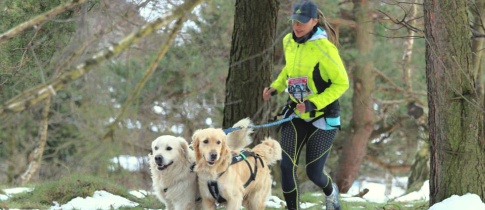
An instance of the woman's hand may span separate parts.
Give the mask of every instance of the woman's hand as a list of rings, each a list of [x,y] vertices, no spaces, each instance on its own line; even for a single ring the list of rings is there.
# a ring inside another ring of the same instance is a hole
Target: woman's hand
[[[304,102],[300,102],[302,103],[298,103],[296,106],[296,108],[299,112],[300,113],[305,113],[306,107]]]
[[[273,92],[276,91],[276,90],[270,87],[266,87],[265,89],[264,87],[263,94],[263,99],[266,101],[270,99],[272,95]]]

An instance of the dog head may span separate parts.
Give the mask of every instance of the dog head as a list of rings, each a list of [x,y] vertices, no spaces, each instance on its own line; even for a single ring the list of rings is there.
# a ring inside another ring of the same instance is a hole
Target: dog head
[[[157,168],[160,172],[168,168],[173,164],[177,164],[177,161],[190,161],[188,143],[184,138],[167,135],[163,135],[152,141],[151,148],[152,152],[149,156],[150,160],[150,164]]]
[[[231,152],[226,142],[226,135],[222,129],[209,128],[197,130],[193,135],[192,138],[192,143],[194,150],[198,168],[201,165],[206,165],[210,166],[219,165],[227,165],[231,158]]]

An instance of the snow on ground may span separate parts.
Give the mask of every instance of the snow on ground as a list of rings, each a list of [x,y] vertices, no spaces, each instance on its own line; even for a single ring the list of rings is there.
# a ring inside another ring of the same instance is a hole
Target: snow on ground
[[[424,183],[420,190],[404,195],[405,191],[402,186],[406,186],[407,177],[393,179],[393,184],[390,193],[386,193],[386,187],[383,182],[366,180],[354,182],[348,193],[340,195],[341,199],[347,202],[367,202],[384,203],[390,200],[400,202],[429,201],[429,182],[427,181]],[[114,195],[108,192],[100,190],[95,192],[92,196],[83,198],[79,197],[73,199],[65,204],[60,204],[54,200],[50,210],[66,210],[77,209],[81,210],[100,209],[116,209],[122,207],[133,207],[138,206],[138,204],[118,195]],[[485,204],[477,194],[468,193],[464,195],[454,195],[446,199],[439,203],[433,205],[429,210],[485,210]],[[121,156],[112,160],[116,165],[120,165],[128,170],[139,170],[141,166],[139,160],[145,157],[132,158],[127,156]],[[31,191],[33,189],[18,187],[20,188],[3,189],[4,194],[0,194],[0,201],[6,200],[14,194],[27,191]],[[266,201],[266,207],[279,208],[286,202],[276,196],[269,196]],[[151,193],[151,192],[143,190],[139,190],[129,192],[138,198],[142,198]],[[361,198],[351,196],[356,194],[366,188],[370,191]],[[315,203],[302,203],[303,210],[316,205]],[[315,193],[314,196],[323,196],[322,193]]]
[[[123,197],[116,195],[110,193],[102,190],[103,191],[95,191],[92,197],[88,197],[84,198],[78,197],[73,199],[66,204],[62,205],[54,201],[54,205],[49,209],[54,210],[79,209],[117,209],[121,207],[134,207],[138,206],[138,203],[133,202]]]
[[[69,202],[65,204],[60,204],[54,201],[50,210],[65,210],[78,209],[82,210],[99,209],[116,209],[122,207],[136,207],[138,204],[120,196],[112,194],[108,192],[100,190],[95,192],[92,196],[83,198],[79,197],[73,199]],[[429,210],[454,210],[458,209],[463,210],[485,210],[485,205],[478,195],[469,193],[461,196],[454,195],[447,199],[432,206]],[[367,201],[379,203],[383,203],[392,198],[398,197],[394,195],[404,191],[395,190],[398,192],[391,193],[391,196],[385,196],[383,192],[385,188],[384,184],[367,182],[362,183],[361,187],[369,189],[369,193],[362,197],[364,198],[350,197],[354,193],[345,194],[341,194],[341,200],[348,202],[360,202]],[[421,201],[429,199],[429,185],[427,181],[420,190],[398,198],[394,201]],[[269,196],[266,202],[266,207],[280,208],[285,201],[275,196]],[[0,194],[0,200],[5,200],[13,194],[31,190],[28,188],[12,188],[10,189],[4,189],[5,195]],[[151,192],[142,190],[138,191],[131,191],[130,193],[140,198],[144,197]],[[306,209],[316,205],[315,203],[303,203],[301,208]],[[348,192],[355,192],[359,190],[353,186]],[[321,193],[315,193],[314,196],[322,196]]]

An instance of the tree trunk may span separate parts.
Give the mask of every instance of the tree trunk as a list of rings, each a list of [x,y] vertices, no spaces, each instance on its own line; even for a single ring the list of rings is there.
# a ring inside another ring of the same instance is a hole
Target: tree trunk
[[[483,126],[484,115],[482,94],[480,94],[478,76],[474,75],[472,57],[470,24],[467,15],[467,0],[448,0],[436,1],[424,0],[426,51],[426,74],[428,90],[430,141],[431,158],[430,163],[430,206],[453,195],[462,195],[468,193],[474,193],[483,198],[485,193],[479,183],[485,183],[485,163],[482,159],[485,155],[485,141],[480,134],[480,130]]]
[[[242,0],[236,0],[235,8],[234,31],[233,29],[229,72],[226,81],[226,93],[224,111],[223,127],[226,128],[230,127],[236,122],[243,118],[249,117],[256,124],[266,123],[269,111],[269,102],[265,103],[262,98],[262,92],[265,86],[269,85],[271,81],[271,74],[273,69],[274,41],[278,8],[278,1]],[[268,134],[268,129],[258,130],[255,136],[255,143]]]
[[[485,16],[483,12],[485,8],[485,2],[482,0],[477,0],[470,6],[473,16],[473,26],[472,24],[473,30],[478,36],[478,34],[482,35],[485,34],[483,23],[485,22]],[[484,58],[483,54],[484,38],[474,38],[472,41],[473,61],[474,75],[479,76],[481,72],[483,74],[485,66],[481,64]],[[483,89],[480,91],[483,93]],[[483,88],[483,83],[481,87]]]
[[[353,88],[351,129],[351,133],[349,138],[345,140],[340,157],[339,162],[335,176],[337,184],[343,193],[347,192],[355,179],[366,154],[368,141],[373,129],[373,105],[372,96],[374,89],[373,63],[370,57],[373,46],[373,23],[367,12],[368,10],[368,3],[364,0],[354,0],[354,12],[356,20],[359,23],[356,28],[356,44],[359,51],[359,60],[356,61],[356,66],[353,73]]]

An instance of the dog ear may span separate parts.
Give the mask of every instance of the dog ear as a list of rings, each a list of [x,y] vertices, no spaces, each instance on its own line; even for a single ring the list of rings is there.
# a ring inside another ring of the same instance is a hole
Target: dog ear
[[[180,146],[181,150],[181,151],[183,155],[187,161],[192,161],[189,154],[189,147],[187,141],[184,139],[182,137],[180,142],[181,148]]]
[[[201,159],[201,155],[199,149],[199,145],[200,141],[198,136],[199,134],[199,130],[197,130],[197,132],[196,130],[192,136],[192,143],[191,143],[194,150],[196,161],[199,161]]]
[[[221,165],[229,165],[232,161],[232,157],[231,150],[227,144],[227,139],[225,135],[224,136],[222,141],[221,156],[221,157],[223,161]]]

